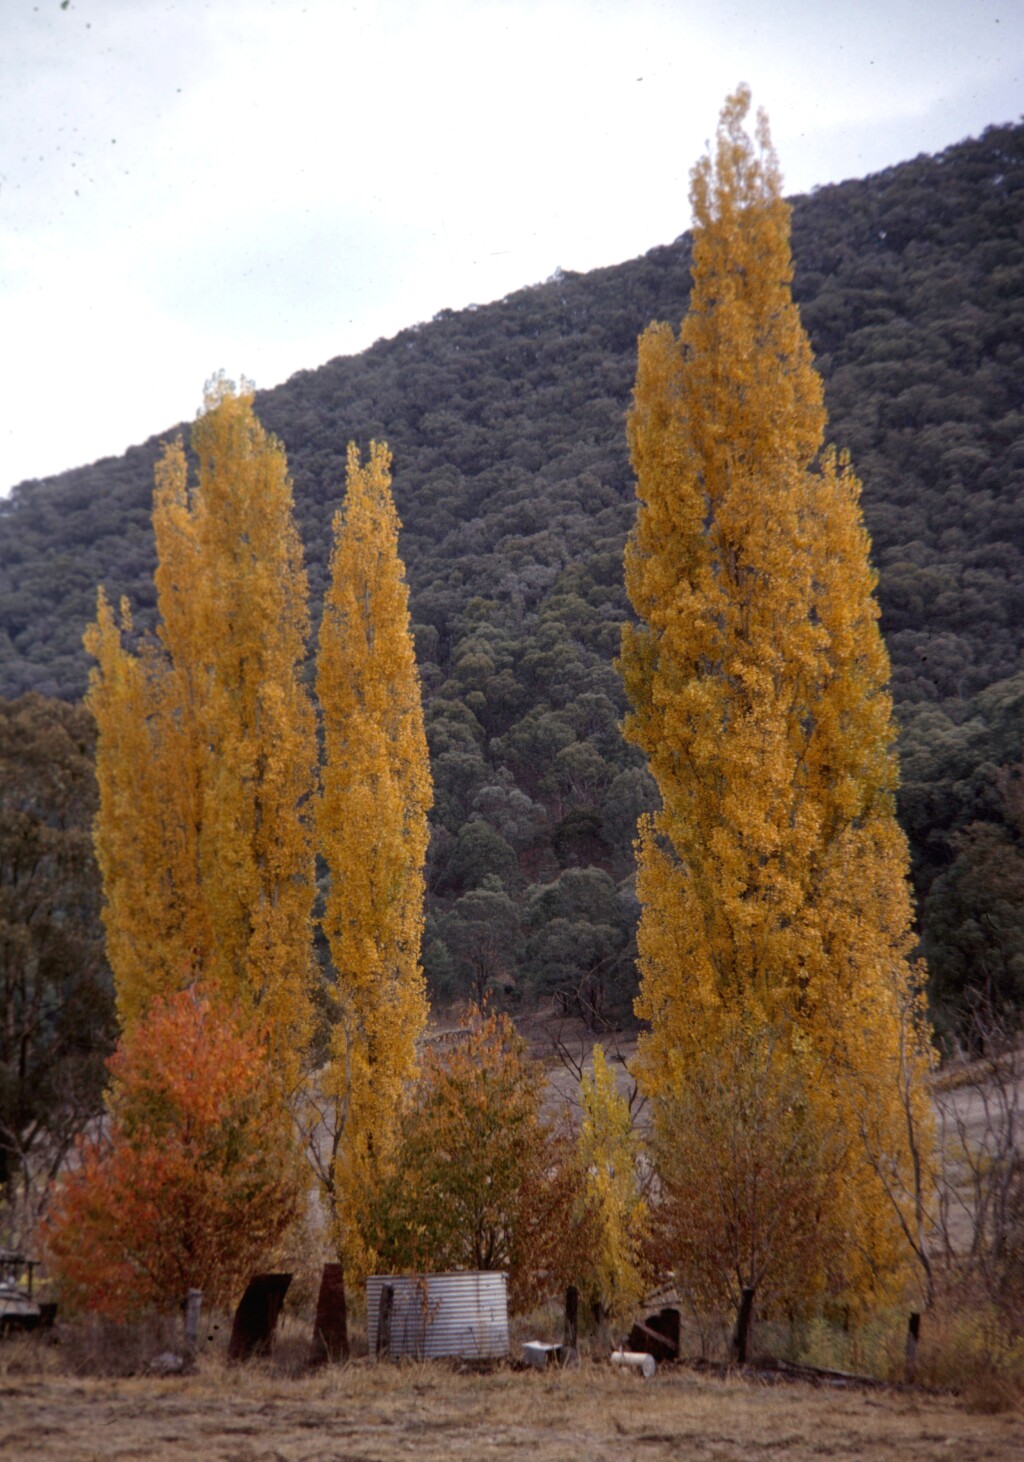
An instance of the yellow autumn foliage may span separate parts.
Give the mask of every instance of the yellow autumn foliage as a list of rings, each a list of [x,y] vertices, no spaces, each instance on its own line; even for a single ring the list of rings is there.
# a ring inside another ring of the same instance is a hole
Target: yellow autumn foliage
[[[104,918],[122,1025],[127,1028],[143,1016],[154,998],[201,980],[238,1010],[249,1013],[268,1033],[271,1057],[284,1091],[294,1089],[309,1033],[314,885],[312,811],[317,767],[313,709],[299,674],[308,638],[307,588],[284,451],[255,419],[252,396],[216,380],[191,438],[198,461],[198,481],[190,488],[182,443],[170,444],[157,468],[154,510],[159,637],[134,648],[130,615],[125,607],[119,624],[101,591],[96,622],[86,633],[86,647],[98,662],[90,677],[89,704],[97,720],[100,799],[95,841],[106,893]]]
[[[602,1045],[597,1044],[593,1052],[593,1074],[584,1073],[581,1084],[582,1118],[577,1147],[590,1242],[587,1248],[588,1272],[579,1277],[587,1296],[616,1320],[629,1320],[645,1295],[643,1247],[647,1226],[647,1206],[640,1189],[638,1170],[638,1143],[627,1100],[618,1089]]]
[[[723,108],[714,151],[692,170],[693,290],[681,331],[656,323],[641,336],[629,438],[640,506],[626,554],[626,584],[640,621],[624,631],[620,664],[631,706],[625,735],[646,754],[663,806],[641,825],[638,844],[640,1016],[651,1023],[639,1052],[639,1071],[655,1107],[674,1103],[711,1054],[731,1061],[738,1032],[786,1031],[787,1061],[803,1067],[832,1162],[839,1132],[843,1157],[830,1186],[831,1273],[802,1269],[803,1281],[855,1299],[892,1292],[905,1278],[907,1253],[898,1216],[878,1177],[879,1162],[897,1170],[910,1164],[900,1082],[906,1071],[905,1012],[912,1011],[912,1106],[923,1132],[927,1126],[921,1079],[927,1060],[918,973],[907,963],[913,943],[905,841],[895,819],[896,764],[889,677],[856,478],[846,457],[822,446],[826,421],[821,384],[791,291],[789,212],[763,114],[753,140],[744,129],[750,94],[742,88]]]
[[[330,1155],[320,1168],[333,1212],[338,1250],[355,1273],[366,1267],[359,1213],[391,1152],[404,1093],[417,1068],[416,1043],[426,1023],[427,1002],[420,960],[426,851],[432,788],[403,566],[398,554],[399,523],[390,490],[390,455],[384,443],[373,443],[365,466],[354,446],[349,449],[345,505],[335,518],[331,576],[320,632],[316,687],[323,715],[323,786],[317,812],[318,843],[330,877],[322,921],[334,968],[330,1056],[319,1085],[333,1107],[327,1120]]]

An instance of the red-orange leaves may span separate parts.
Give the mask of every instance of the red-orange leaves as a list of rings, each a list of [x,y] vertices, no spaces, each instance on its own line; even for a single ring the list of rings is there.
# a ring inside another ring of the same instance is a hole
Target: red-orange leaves
[[[124,1317],[150,1306],[173,1308],[193,1286],[202,1289],[210,1305],[229,1301],[255,1265],[266,1259],[296,1214],[302,1183],[261,1040],[193,989],[156,999],[145,1020],[133,1023],[110,1063],[113,1081],[108,1129],[81,1144],[78,1164],[57,1191],[44,1230],[51,1268],[70,1299],[109,1317]]]

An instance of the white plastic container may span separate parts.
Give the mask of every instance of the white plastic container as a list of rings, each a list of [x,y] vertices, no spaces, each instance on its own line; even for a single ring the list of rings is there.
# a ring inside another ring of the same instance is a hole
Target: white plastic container
[[[657,1365],[653,1356],[647,1353],[624,1351],[614,1351],[610,1358],[613,1365],[640,1371],[645,1379],[650,1379],[656,1374]]]

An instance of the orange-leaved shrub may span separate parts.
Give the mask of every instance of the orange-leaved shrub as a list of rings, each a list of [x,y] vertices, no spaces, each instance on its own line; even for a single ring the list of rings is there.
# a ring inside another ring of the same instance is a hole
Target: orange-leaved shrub
[[[255,1268],[266,1262],[296,1217],[306,1180],[260,1035],[240,1025],[235,1017],[194,988],[156,998],[144,1018],[131,1024],[109,1064],[112,1081],[105,1125],[82,1140],[75,1164],[56,1189],[42,1232],[49,1266],[68,1302],[112,1318],[129,1318],[149,1308],[168,1309],[183,1301],[190,1287],[201,1289],[208,1305],[229,1303]]]

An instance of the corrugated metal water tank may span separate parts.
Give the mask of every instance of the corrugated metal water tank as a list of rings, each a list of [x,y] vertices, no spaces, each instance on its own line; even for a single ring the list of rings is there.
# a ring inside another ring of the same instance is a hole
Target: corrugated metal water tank
[[[382,1285],[389,1284],[393,1289],[388,1356],[393,1357],[434,1358],[452,1356],[475,1359],[504,1357],[509,1349],[507,1275],[501,1272],[452,1272],[411,1276],[370,1276],[367,1281],[367,1317],[369,1354],[376,1354],[379,1310]]]

